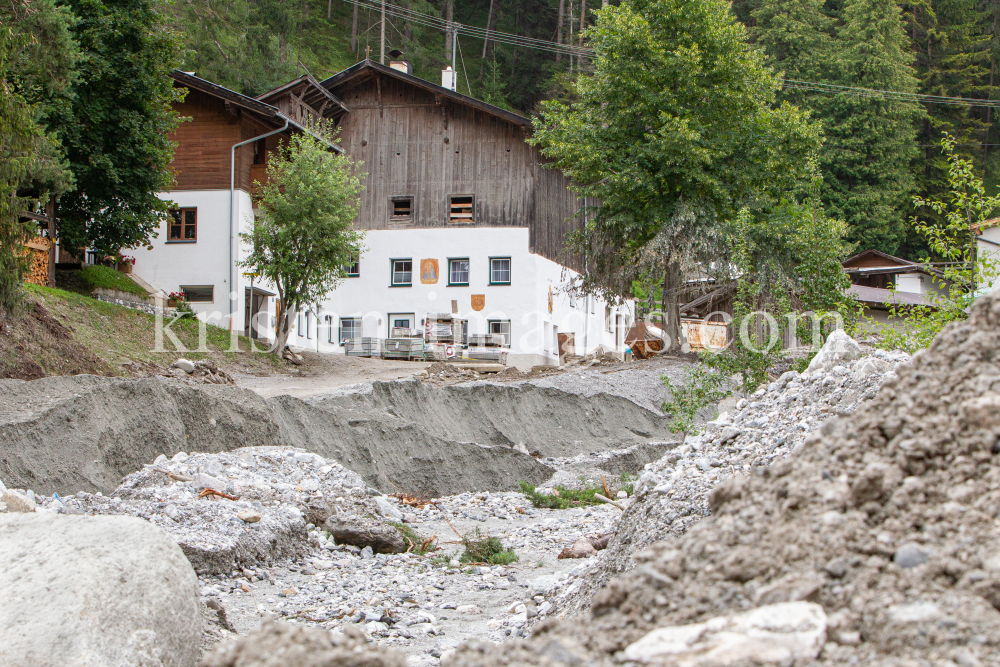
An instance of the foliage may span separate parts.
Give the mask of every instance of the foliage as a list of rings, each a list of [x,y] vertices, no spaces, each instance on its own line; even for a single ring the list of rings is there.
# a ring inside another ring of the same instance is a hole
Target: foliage
[[[56,139],[46,132],[40,121],[43,110],[28,97],[42,98],[56,95],[70,76],[69,71],[75,57],[75,46],[65,38],[69,16],[49,0],[11,2],[0,6],[0,309],[11,311],[23,304],[23,281],[29,262],[22,243],[37,232],[35,225],[20,222],[20,216],[24,211],[38,208],[51,194],[57,194],[70,186],[71,181],[63,166],[61,153]]]
[[[683,269],[699,261],[702,267],[725,266],[729,252],[723,229],[742,207],[764,212],[786,197],[792,197],[815,176],[812,157],[821,144],[817,126],[791,105],[774,106],[777,84],[758,49],[747,44],[745,29],[734,21],[724,0],[642,0],[597,10],[597,25],[587,33],[595,52],[594,75],[577,80],[578,103],[546,102],[532,142],[570,178],[578,195],[602,204],[586,211],[586,226],[573,240],[576,250],[587,257],[589,272],[580,288],[614,297],[629,297],[633,280],[648,270],[662,276],[666,330],[674,346],[680,339],[677,294],[683,283]]]
[[[505,548],[499,537],[483,535],[477,527],[472,535],[463,536],[462,541],[464,549],[458,560],[463,563],[486,563],[492,565],[508,565],[518,561],[519,557],[512,548]]]
[[[879,344],[888,349],[902,349],[911,353],[930,344],[943,327],[949,323],[967,319],[971,303],[987,289],[1000,273],[1000,266],[996,253],[977,253],[977,237],[985,226],[985,222],[1000,208],[1000,195],[987,196],[982,180],[977,176],[972,162],[955,151],[955,139],[946,133],[941,145],[948,161],[948,184],[950,191],[946,199],[929,199],[914,197],[916,207],[931,209],[937,220],[925,221],[914,215],[910,221],[935,255],[944,259],[944,263],[930,269],[935,290],[931,290],[925,295],[931,305],[907,307],[889,304],[890,316],[904,320],[900,328],[886,327]]]
[[[434,545],[435,538],[424,538],[414,531],[412,527],[404,523],[391,523],[402,536],[407,546],[407,552],[422,556],[428,553],[440,550],[440,547]]]
[[[662,411],[670,416],[669,427],[671,431],[682,433],[683,439],[694,431],[696,414],[700,410],[729,396],[732,392],[725,387],[728,383],[727,376],[705,365],[695,364],[688,368],[684,381],[675,386],[667,375],[661,376],[661,380],[670,392],[670,401],[664,401],[661,407]]]
[[[597,494],[605,495],[605,489],[601,486],[596,486],[579,489],[571,489],[558,485],[554,486],[555,494],[542,493],[536,490],[535,486],[522,480],[519,484],[520,490],[532,503],[534,507],[546,509],[568,509],[588,505],[597,505],[602,503],[593,496]],[[626,476],[621,476],[616,490],[625,490],[631,495],[632,484],[634,480]],[[609,486],[612,493],[616,493],[615,486]]]
[[[801,204],[785,200],[768,215],[755,217],[745,208],[728,231],[736,291],[733,310],[733,340],[724,351],[703,356],[703,363],[727,376],[738,374],[742,377],[742,392],[748,393],[767,380],[769,370],[787,357],[784,342],[811,340],[812,354],[822,345],[823,334],[842,323],[852,324],[860,315],[860,306],[846,294],[850,281],[837,258],[847,252],[842,237],[846,229],[843,222],[825,217],[816,196],[819,184],[814,182],[811,195]]]
[[[333,137],[319,137],[304,133],[297,135],[267,162],[268,182],[261,184],[260,215],[252,231],[239,236],[250,247],[250,252],[239,264],[270,282],[277,291],[279,318],[275,346],[279,352],[284,349],[293,315],[305,304],[313,303],[335,288],[345,276],[343,268],[362,252],[363,233],[353,229],[353,221],[358,212],[361,178],[351,157],[333,152]]]
[[[88,293],[98,288],[109,289],[145,297],[149,293],[126,275],[112,268],[99,265],[85,266],[78,272],[78,276]]]
[[[70,103],[52,108],[47,122],[63,143],[77,188],[60,199],[61,241],[69,248],[93,248],[106,255],[148,243],[164,218],[169,203],[157,197],[157,193],[172,189],[173,174],[169,169],[174,147],[168,136],[181,120],[170,105],[182,97],[168,73],[180,63],[180,37],[165,24],[163,0],[66,0],[65,4],[78,18],[71,31],[80,48]]]
[[[923,109],[917,104],[875,96],[827,95],[816,99],[813,106],[823,119],[828,142],[821,155],[824,181],[823,200],[831,216],[844,219],[848,225],[848,239],[860,249],[874,248],[890,253],[895,252],[905,235],[905,208],[915,185],[910,161],[915,157],[915,122],[923,116]],[[917,83],[898,5],[892,0],[848,0],[843,11],[843,24],[837,31],[836,52],[831,59],[830,82],[842,85],[907,93],[916,92]]]

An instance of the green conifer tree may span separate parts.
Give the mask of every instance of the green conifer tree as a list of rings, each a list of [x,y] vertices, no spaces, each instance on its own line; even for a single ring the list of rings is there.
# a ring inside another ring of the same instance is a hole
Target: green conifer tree
[[[816,96],[814,103],[823,122],[827,141],[821,156],[824,180],[823,197],[829,216],[844,219],[849,225],[848,239],[860,249],[874,248],[893,254],[906,235],[905,214],[914,185],[912,162],[915,155],[915,123],[925,111],[918,104],[872,95],[839,94]],[[843,10],[843,25],[838,29],[830,62],[832,81],[844,86],[909,93],[916,92],[917,82],[899,8],[893,0],[847,0]]]
[[[762,5],[752,14],[754,26],[748,30],[752,40],[762,47],[767,55],[769,64],[784,78],[802,81],[818,82],[827,80],[834,27],[834,20],[823,13],[823,0],[763,0]],[[798,90],[789,89],[782,92],[780,97],[799,106],[811,108],[812,96]]]

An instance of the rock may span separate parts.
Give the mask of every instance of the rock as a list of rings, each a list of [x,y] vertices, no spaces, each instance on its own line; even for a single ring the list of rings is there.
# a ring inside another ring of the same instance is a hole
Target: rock
[[[9,512],[27,513],[36,511],[36,503],[23,494],[9,490],[5,490],[0,498],[3,503],[5,503]]]
[[[587,558],[595,555],[597,551],[586,537],[579,537],[570,548],[564,548],[557,558],[560,559],[568,559]]]
[[[842,330],[838,329],[830,334],[823,346],[809,364],[806,372],[823,371],[830,371],[836,366],[859,359],[863,355],[860,346]]]
[[[4,484],[2,480],[0,480],[0,495],[7,490],[7,488]]]
[[[792,602],[765,606],[728,617],[717,617],[702,623],[661,628],[654,630],[626,648],[624,654],[625,659],[641,662],[666,663],[682,666],[721,667],[738,664],[769,665],[790,665],[815,659],[823,647],[826,635],[826,615],[820,605],[804,602]]]
[[[221,493],[225,493],[227,488],[226,482],[210,475],[205,473],[196,473],[191,483],[193,488],[199,491],[207,488]]]
[[[615,533],[606,533],[598,536],[588,536],[588,540],[593,548],[598,551],[603,550],[607,548],[611,538]]]
[[[371,546],[366,546],[361,550],[360,554],[363,559],[374,559],[374,554],[373,550]]]
[[[627,492],[623,490],[617,492],[617,499],[621,500],[629,498],[628,497],[628,492]]]
[[[0,665],[74,666],[91,665],[161,667],[194,667],[198,659],[202,619],[198,601],[197,577],[178,546],[165,533],[145,520],[131,517],[63,516],[51,512],[0,516],[0,560],[5,566],[0,582]]]
[[[247,523],[256,523],[261,521],[262,517],[260,513],[254,510],[248,510],[237,513],[237,517]]]
[[[456,608],[456,613],[467,615],[474,615],[481,614],[482,610],[477,606],[473,604],[466,604],[462,605],[458,605]]]
[[[378,496],[373,499],[381,516],[390,518],[394,521],[399,522],[403,522],[403,514],[384,496]]]
[[[338,544],[345,544],[352,545],[362,548],[370,547],[373,552],[380,553],[400,553],[406,551],[406,546],[402,536],[397,529],[378,520],[354,515],[338,514],[327,519],[324,525],[331,533]]]
[[[188,374],[192,374],[195,371],[196,365],[195,363],[189,360],[181,358],[172,363],[172,367],[181,370]]]
[[[267,620],[259,628],[245,637],[223,643],[202,660],[201,667],[273,667],[279,664],[283,667],[314,667],[320,665],[363,665],[367,667],[407,667],[406,658],[398,651],[370,645],[360,628],[347,625],[342,634],[314,628],[307,628],[300,625]]]
[[[928,562],[929,554],[923,549],[916,544],[908,543],[901,546],[894,554],[893,560],[898,567],[906,569],[919,566]]]

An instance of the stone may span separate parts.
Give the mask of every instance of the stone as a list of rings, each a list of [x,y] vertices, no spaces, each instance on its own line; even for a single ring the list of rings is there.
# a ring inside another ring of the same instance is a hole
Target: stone
[[[78,516],[47,513],[0,515],[0,558],[5,572],[0,581],[0,665],[74,666],[91,665],[161,667],[194,667],[199,659],[202,630],[197,577],[180,548],[163,531],[144,520],[132,517]]]
[[[34,512],[36,508],[36,504],[25,495],[12,490],[5,490],[0,498],[3,503],[5,503],[9,512],[26,513]]]
[[[826,615],[821,605],[805,602],[791,602],[764,606],[745,612],[726,617],[717,617],[703,623],[657,628],[626,648],[623,654],[626,660],[647,663],[667,663],[681,667],[725,667],[738,664],[769,665],[787,665],[803,663],[817,658],[824,645],[826,637]]]
[[[191,483],[193,487],[197,492],[207,488],[221,493],[225,493],[227,488],[226,482],[210,475],[205,473],[198,473],[194,475]]]
[[[575,541],[571,547],[565,548],[560,553],[557,558],[560,559],[568,559],[587,558],[595,555],[597,551],[586,537],[580,537]]]
[[[256,511],[252,510],[248,510],[237,513],[237,517],[243,521],[247,523],[256,523],[261,521],[262,517],[260,513]]]
[[[363,559],[374,559],[374,554],[373,550],[371,546],[366,546],[361,550],[360,554]]]
[[[474,615],[481,614],[482,610],[477,606],[473,604],[465,604],[463,605],[458,605],[456,608],[456,612],[460,614],[467,615]]]
[[[839,328],[830,334],[823,346],[809,364],[806,372],[822,371],[826,372],[831,371],[836,366],[859,359],[862,355],[861,349],[857,342]]]
[[[7,488],[4,484],[2,480],[0,480],[0,494],[1,494],[7,490]]]
[[[353,545],[363,549],[368,548],[377,553],[403,553],[407,548],[402,536],[397,529],[378,520],[359,516],[342,513],[328,518],[324,525],[331,533],[337,544]]]
[[[403,522],[403,514],[384,496],[378,496],[373,499],[378,509],[381,516],[390,518],[394,521],[399,522]]]
[[[188,359],[180,358],[173,363],[172,366],[173,367],[181,370],[188,374],[192,374],[196,368],[196,364]]]
[[[906,569],[915,567],[927,563],[929,559],[929,554],[923,549],[916,544],[908,543],[901,546],[894,554],[893,560],[898,567]]]

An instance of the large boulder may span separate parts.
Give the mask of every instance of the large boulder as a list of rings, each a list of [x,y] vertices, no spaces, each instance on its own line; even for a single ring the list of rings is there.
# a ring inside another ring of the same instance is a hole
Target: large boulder
[[[832,370],[835,366],[844,365],[861,357],[862,351],[858,343],[841,329],[837,329],[830,334],[822,347],[809,364],[807,371],[812,372],[816,371],[823,372]]]
[[[399,531],[394,527],[379,520],[357,514],[349,514],[345,512],[340,512],[327,519],[324,526],[332,535],[338,544],[354,545],[360,548],[371,547],[375,553],[400,553],[406,551],[406,545]]]
[[[201,635],[201,617],[198,605],[197,577],[177,544],[160,529],[135,517],[98,517],[32,513],[0,515],[0,602],[0,665],[15,667],[195,667],[198,658]]]

